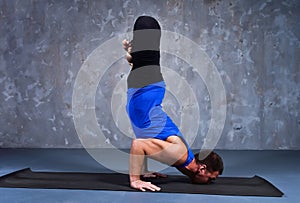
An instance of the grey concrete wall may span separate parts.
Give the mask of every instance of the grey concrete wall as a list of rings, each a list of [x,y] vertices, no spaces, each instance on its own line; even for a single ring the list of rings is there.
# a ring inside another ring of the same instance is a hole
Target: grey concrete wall
[[[225,86],[227,98],[227,117],[222,136],[217,146],[220,149],[300,149],[300,62],[300,0],[193,0],[189,1],[177,0],[162,1],[136,0],[121,1],[107,0],[99,1],[77,0],[56,1],[52,0],[0,0],[0,147],[82,147],[74,127],[72,112],[72,93],[75,79],[79,69],[92,51],[114,36],[130,31],[134,20],[141,14],[151,15],[158,19],[163,29],[179,33],[198,43],[216,65]],[[128,66],[124,60],[119,60],[107,73],[99,85],[99,93],[96,98],[96,110],[99,123],[111,143],[118,147],[128,148],[131,141],[118,130],[108,110],[111,92],[123,74],[128,73]],[[201,118],[200,129],[193,147],[200,148],[207,132],[210,118],[207,91],[201,78],[195,76],[188,65],[179,59],[166,55],[162,55],[163,63],[186,77],[194,88],[200,104]],[[169,108],[174,110],[172,114],[176,122],[178,105],[175,101]]]

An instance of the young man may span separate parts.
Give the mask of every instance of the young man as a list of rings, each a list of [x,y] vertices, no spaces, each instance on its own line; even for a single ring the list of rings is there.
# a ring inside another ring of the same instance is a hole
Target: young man
[[[189,177],[193,183],[208,183],[217,178],[223,172],[223,164],[222,160],[216,153],[212,152],[203,160],[198,160],[198,154],[193,154],[180,131],[171,119],[163,110],[161,105],[165,92],[165,84],[160,69],[160,52],[159,50],[161,33],[159,24],[154,18],[147,16],[141,16],[135,21],[134,28],[133,39],[130,43],[126,40],[123,41],[123,46],[127,52],[127,59],[132,68],[127,79],[128,90],[127,95],[127,112],[131,121],[133,129],[137,139],[133,140],[130,153],[130,186],[136,189],[143,191],[149,190],[154,191],[158,191],[162,189],[150,182],[146,182],[140,179],[144,172],[146,156],[165,164],[176,167],[178,170]]]

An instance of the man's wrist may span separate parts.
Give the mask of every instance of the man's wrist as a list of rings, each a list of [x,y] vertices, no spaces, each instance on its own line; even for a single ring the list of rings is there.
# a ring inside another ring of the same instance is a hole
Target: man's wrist
[[[138,175],[130,175],[130,182],[132,183],[136,181],[140,180],[140,176]]]

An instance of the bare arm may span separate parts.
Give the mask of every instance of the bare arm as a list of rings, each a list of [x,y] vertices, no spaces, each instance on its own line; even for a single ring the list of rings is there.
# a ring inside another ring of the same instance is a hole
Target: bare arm
[[[154,191],[158,191],[161,189],[150,182],[141,181],[140,177],[144,163],[145,157],[146,155],[151,158],[163,163],[170,165],[174,164],[178,165],[182,164],[185,160],[187,155],[187,151],[185,146],[179,137],[175,136],[171,136],[165,141],[154,139],[139,139],[133,140],[131,148],[130,157],[130,185],[134,188],[143,191],[149,190]]]
[[[150,182],[147,182],[140,180],[140,176],[142,172],[145,168],[145,157],[144,144],[143,144],[137,140],[133,140],[130,153],[130,186],[134,188],[142,191],[146,191],[146,189],[153,191],[158,191],[162,188],[160,188],[154,185]]]

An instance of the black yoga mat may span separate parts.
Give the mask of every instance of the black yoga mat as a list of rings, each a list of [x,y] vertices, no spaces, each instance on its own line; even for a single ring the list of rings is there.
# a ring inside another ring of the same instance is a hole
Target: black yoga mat
[[[129,191],[137,191],[129,187],[128,175],[116,173],[89,173],[67,172],[33,172],[29,168],[21,170],[0,177],[0,187],[21,188],[34,188],[57,189],[70,189],[93,190]],[[152,183],[157,185],[163,189],[159,192],[172,193],[201,194],[247,196],[264,196],[281,197],[283,193],[266,180],[258,176],[255,176],[251,178],[237,177],[219,177],[215,182],[208,185],[191,184],[187,177],[179,175],[170,175],[166,178],[150,179]]]

